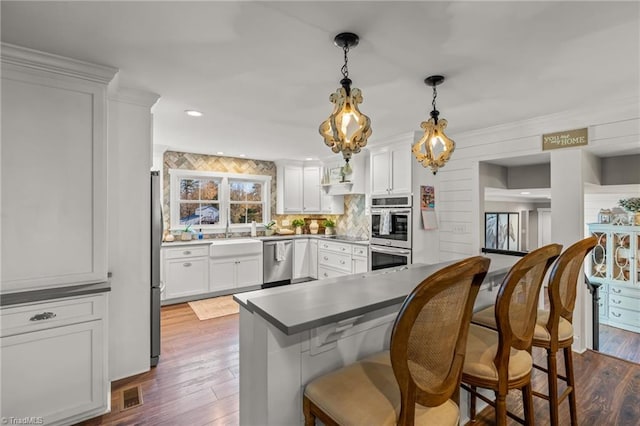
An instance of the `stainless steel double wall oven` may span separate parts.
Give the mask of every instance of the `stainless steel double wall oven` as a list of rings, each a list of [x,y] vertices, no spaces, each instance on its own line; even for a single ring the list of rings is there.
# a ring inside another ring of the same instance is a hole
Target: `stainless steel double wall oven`
[[[372,270],[380,269],[411,264],[412,260],[411,254],[412,244],[412,194],[390,196],[372,196],[371,203],[371,220],[369,262]]]

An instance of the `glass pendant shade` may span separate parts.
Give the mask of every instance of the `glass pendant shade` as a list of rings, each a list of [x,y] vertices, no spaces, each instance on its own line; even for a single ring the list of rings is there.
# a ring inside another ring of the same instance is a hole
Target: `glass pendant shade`
[[[445,135],[444,130],[447,125],[447,120],[443,119],[438,119],[436,124],[435,118],[430,118],[429,120],[421,123],[422,130],[424,128],[424,133],[420,140],[413,145],[412,151],[417,160],[421,163],[423,167],[429,167],[435,176],[440,167],[443,167],[449,159],[455,148],[455,142]]]
[[[356,88],[351,89],[348,94],[346,87],[342,87],[330,95],[330,100],[334,105],[334,109],[329,118],[321,124],[319,130],[327,146],[329,146],[334,153],[342,153],[345,160],[350,159],[352,154],[360,152],[361,148],[366,146],[368,138],[371,134],[370,119],[359,111],[358,106],[362,101],[361,91]]]

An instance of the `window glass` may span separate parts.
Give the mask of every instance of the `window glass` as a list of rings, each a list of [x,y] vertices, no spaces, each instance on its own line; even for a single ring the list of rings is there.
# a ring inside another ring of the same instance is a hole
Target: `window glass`
[[[218,200],[219,194],[219,182],[211,179],[191,179],[184,178],[180,179],[179,220],[179,225],[211,225],[219,223],[220,217],[220,204],[210,202]]]

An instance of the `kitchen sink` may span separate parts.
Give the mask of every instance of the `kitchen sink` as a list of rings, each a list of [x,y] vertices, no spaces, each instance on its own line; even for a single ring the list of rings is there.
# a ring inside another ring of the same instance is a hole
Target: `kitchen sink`
[[[262,253],[262,248],[263,246],[262,241],[254,239],[222,239],[213,241],[210,245],[209,251],[210,257],[228,256],[247,255],[259,253]]]

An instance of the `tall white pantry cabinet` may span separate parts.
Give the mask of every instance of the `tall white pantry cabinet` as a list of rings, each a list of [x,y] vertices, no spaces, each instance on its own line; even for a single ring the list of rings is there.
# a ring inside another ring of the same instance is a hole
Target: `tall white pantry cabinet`
[[[0,414],[3,419],[31,418],[35,422],[46,424],[71,424],[109,411],[110,397],[108,367],[107,198],[107,86],[118,70],[90,64],[15,46],[2,44],[2,217],[1,322],[0,331],[2,392]]]

